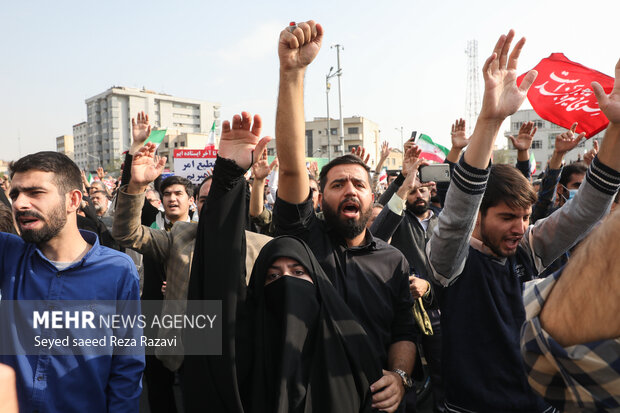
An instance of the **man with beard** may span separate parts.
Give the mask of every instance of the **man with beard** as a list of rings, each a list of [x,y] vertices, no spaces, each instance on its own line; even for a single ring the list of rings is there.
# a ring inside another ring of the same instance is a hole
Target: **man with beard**
[[[120,302],[139,299],[139,280],[133,263],[126,255],[100,245],[95,233],[78,230],[76,214],[82,199],[80,170],[66,155],[54,152],[40,152],[23,157],[10,165],[12,184],[10,192],[13,212],[21,237],[0,232],[0,291],[3,303],[12,300],[56,300],[58,308],[62,309],[62,302],[68,300],[104,300]],[[15,370],[20,410],[55,412],[78,411],[100,412],[117,411],[137,411],[141,392],[140,381],[144,367],[144,356],[90,355],[70,355],[54,356],[43,350],[33,355],[0,355],[0,362],[10,365]],[[2,331],[3,344],[22,345],[20,331],[16,328]],[[7,307],[0,311],[3,322],[18,325],[22,321],[12,317],[13,312]]]
[[[536,195],[529,181],[514,167],[507,165],[489,165],[494,143],[503,121],[519,109],[537,75],[535,71],[528,72],[517,86],[517,61],[525,41],[521,38],[509,57],[508,53],[514,34],[513,30],[500,37],[494,51],[483,66],[485,89],[481,110],[467,150],[455,167],[443,210],[427,247],[427,252],[434,279],[438,285],[442,331],[442,363],[447,411],[455,412],[553,412],[553,408],[532,391],[525,374],[526,370],[519,348],[520,329],[526,319],[522,295],[524,283],[535,279],[542,270],[586,235],[607,212],[620,185],[620,87],[608,98],[598,83],[592,84],[601,109],[611,122],[598,155],[593,161],[579,190],[571,201],[545,219],[528,226],[529,219]]]
[[[372,385],[373,407],[384,411],[393,412],[398,408],[407,388],[411,387],[409,376],[414,366],[416,329],[411,310],[413,301],[408,288],[408,265],[400,252],[374,236],[364,227],[370,216],[374,198],[370,183],[369,168],[358,156],[348,154],[335,159],[321,169],[319,199],[325,220],[318,219],[314,212],[304,156],[305,129],[303,103],[303,81],[306,68],[316,56],[321,44],[323,29],[319,24],[311,21],[299,24],[293,31],[286,29],[281,32],[279,45],[280,81],[276,123],[276,146],[280,163],[278,195],[274,208],[276,234],[296,235],[307,242],[334,286],[367,332],[383,369],[384,376]]]
[[[408,151],[404,162],[402,174],[405,179],[378,216],[370,229],[375,236],[388,242],[403,253],[411,267],[413,275],[409,276],[411,292],[414,298],[423,297],[422,302],[431,322],[433,331],[432,335],[422,335],[421,339],[425,357],[431,372],[432,388],[434,400],[434,411],[439,412],[444,411],[443,402],[443,388],[441,374],[441,336],[440,313],[431,291],[432,274],[425,251],[427,243],[437,224],[438,217],[430,208],[432,183],[421,183],[415,176],[417,172],[417,166],[412,169],[407,167]],[[407,406],[412,412],[415,408],[415,400],[407,395]],[[419,151],[417,146],[413,145],[414,150]]]

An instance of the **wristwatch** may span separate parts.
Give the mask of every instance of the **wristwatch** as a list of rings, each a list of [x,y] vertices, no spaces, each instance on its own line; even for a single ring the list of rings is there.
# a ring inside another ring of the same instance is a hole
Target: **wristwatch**
[[[403,382],[403,385],[406,391],[410,390],[413,386],[413,383],[411,379],[408,374],[404,371],[396,368],[391,371],[394,372],[398,374],[401,378]]]

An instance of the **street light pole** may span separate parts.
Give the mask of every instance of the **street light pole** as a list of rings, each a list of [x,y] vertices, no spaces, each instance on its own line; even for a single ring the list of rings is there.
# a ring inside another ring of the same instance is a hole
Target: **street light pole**
[[[329,93],[331,86],[329,79],[340,74],[340,69],[333,74],[333,65],[326,76],[326,97],[327,119],[327,130],[328,140],[327,138],[328,144],[328,160],[331,161],[331,134],[330,121],[329,98]]]
[[[328,157],[328,161],[331,161],[331,137],[330,122],[329,99],[330,84],[329,82],[330,74],[333,68],[334,67],[330,68],[330,72],[326,76],[326,93],[327,123],[327,135]]]
[[[337,71],[336,73],[338,77],[338,87],[339,109],[339,113],[340,119],[339,121],[340,137],[342,153],[344,155],[345,151],[344,144],[344,131],[342,110],[341,87],[341,82],[342,70],[340,64],[340,49],[344,50],[343,45],[337,44],[331,47],[335,47],[337,51]]]

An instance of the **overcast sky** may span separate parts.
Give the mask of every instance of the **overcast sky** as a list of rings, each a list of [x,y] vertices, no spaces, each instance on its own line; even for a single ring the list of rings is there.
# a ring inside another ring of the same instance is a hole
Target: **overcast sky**
[[[616,20],[620,13],[620,1],[498,1],[321,1],[303,2],[281,1],[105,1],[2,1],[0,88],[0,124],[2,128],[0,159],[9,160],[40,150],[55,150],[55,136],[72,133],[72,125],[86,120],[85,99],[114,86],[144,87],[176,96],[221,102],[223,120],[244,109],[264,116],[265,134],[273,134],[278,75],[277,42],[279,31],[290,22],[312,19],[322,24],[326,32],[321,52],[306,74],[305,119],[326,115],[325,76],[331,66],[336,66],[336,51],[329,46],[338,43],[345,47],[341,55],[343,108],[344,116],[361,115],[379,124],[382,138],[398,144],[402,125],[406,137],[415,129],[449,146],[449,130],[454,118],[465,116],[467,61],[464,51],[468,39],[478,39],[480,67],[491,52],[498,36],[512,28],[528,39],[519,63],[519,73],[525,72],[553,52],[562,52],[570,59],[610,75],[620,55],[620,34]],[[330,102],[331,117],[338,117],[337,81],[333,78]]]

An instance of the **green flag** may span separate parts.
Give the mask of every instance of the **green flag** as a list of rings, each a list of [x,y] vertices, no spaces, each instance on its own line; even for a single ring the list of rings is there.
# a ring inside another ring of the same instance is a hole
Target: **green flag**
[[[152,130],[150,135],[145,142],[145,144],[151,142],[159,146],[163,140],[166,134],[167,129],[163,129],[159,130]]]

